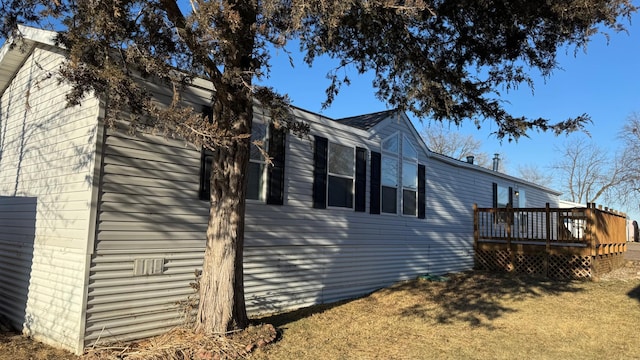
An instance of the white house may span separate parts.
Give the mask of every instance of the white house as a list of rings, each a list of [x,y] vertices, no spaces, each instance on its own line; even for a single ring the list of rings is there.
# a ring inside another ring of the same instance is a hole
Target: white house
[[[129,340],[159,334],[181,323],[178,302],[194,294],[189,285],[202,262],[208,213],[206,194],[207,154],[181,140],[140,133],[132,137],[126,130],[106,129],[102,121],[106,110],[101,99],[88,98],[78,107],[66,108],[65,94],[70,88],[48,75],[58,69],[66,53],[53,45],[51,32],[23,27],[24,37],[14,48],[10,38],[0,50],[0,280],[0,312],[18,328],[42,341],[79,353],[97,341]],[[244,259],[246,299],[250,314],[266,313],[359,296],[398,281],[426,273],[440,274],[473,268],[473,203],[483,206],[557,206],[559,192],[468,163],[430,152],[404,113],[390,111],[336,120],[295,108],[292,115],[312,126],[308,138],[277,134],[269,129],[267,117],[256,107],[253,136],[265,138],[276,165],[267,167],[256,155],[249,166]],[[206,89],[193,85],[191,101],[195,106],[206,105]]]

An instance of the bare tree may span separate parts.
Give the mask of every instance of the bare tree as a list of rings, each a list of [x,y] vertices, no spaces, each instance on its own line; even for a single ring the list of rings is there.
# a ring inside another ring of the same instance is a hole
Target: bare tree
[[[527,181],[537,184],[543,185],[547,185],[553,182],[554,178],[552,174],[547,171],[546,172],[540,168],[534,165],[520,165],[517,170],[519,177]]]
[[[608,200],[617,186],[624,182],[625,176],[621,160],[617,157],[608,153],[584,137],[568,140],[559,150],[558,161],[551,165],[556,171],[562,184],[562,188],[568,196],[568,200],[578,203],[592,203],[601,198]]]
[[[621,204],[630,205],[633,203],[634,207],[640,200],[640,113],[633,113],[628,116],[619,136],[623,144],[623,152],[621,158],[622,162],[621,167],[624,175],[622,184],[617,189],[617,198]]]
[[[62,67],[61,76],[74,87],[67,100],[75,106],[89,93],[109,100],[110,116],[126,113],[133,126],[144,122],[162,133],[176,133],[192,143],[214,151],[210,201],[210,215],[199,298],[198,330],[207,333],[220,333],[247,326],[243,287],[243,253],[245,193],[244,175],[248,166],[254,99],[267,108],[278,129],[296,128],[287,115],[287,98],[274,90],[255,86],[255,80],[269,75],[270,57],[277,51],[286,51],[290,40],[297,39],[306,63],[310,64],[323,55],[337,60],[336,66],[328,71],[329,83],[325,105],[329,106],[343,84],[350,83],[343,70],[352,68],[359,73],[373,72],[376,95],[392,107],[438,121],[451,121],[456,125],[473,118],[477,125],[486,120],[496,123],[496,137],[516,139],[533,129],[560,133],[580,129],[589,118],[586,114],[560,121],[509,114],[500,100],[499,90],[533,82],[527,71],[533,68],[548,76],[557,68],[556,53],[565,46],[585,47],[595,30],[623,31],[621,20],[637,10],[630,0],[563,2],[516,2],[461,0],[427,1],[363,0],[232,0],[179,2],[175,0],[5,0],[0,8],[0,37],[17,36],[17,23],[54,24],[60,32],[57,40],[69,53],[69,61]],[[182,91],[196,77],[210,83],[211,121],[202,118],[200,110],[183,105]],[[162,82],[175,91],[171,105],[164,109],[152,101],[153,87],[144,81],[135,81],[135,77]]]
[[[471,135],[463,135],[455,131],[446,130],[438,124],[430,126],[425,126],[422,131],[421,135],[430,150],[436,153],[441,154],[460,160],[466,160],[467,156],[474,156],[474,163],[483,167],[491,168],[492,164],[489,155],[485,152],[481,151],[482,142]]]

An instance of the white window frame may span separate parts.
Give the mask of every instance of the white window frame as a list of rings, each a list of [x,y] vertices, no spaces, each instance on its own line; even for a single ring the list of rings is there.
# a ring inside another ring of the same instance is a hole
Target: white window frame
[[[402,172],[401,161],[402,143],[398,132],[396,132],[382,140],[381,145],[381,175],[380,198],[380,213],[390,215],[398,215],[399,211],[401,214],[402,204],[398,200],[399,194],[401,191],[402,186],[401,181],[401,176]],[[395,160],[396,164],[396,173],[395,186],[389,186],[384,184],[384,170],[385,158]],[[385,187],[390,188],[395,188],[395,212],[384,212],[384,198],[383,190]],[[397,151],[388,150],[384,148],[384,143],[395,136],[397,146]]]
[[[261,186],[258,190],[258,199],[245,198],[249,202],[260,203],[266,203],[267,181],[267,173],[268,165],[266,160],[262,154],[260,155],[259,159],[253,159],[251,156],[251,148],[250,150],[249,159],[249,163],[258,164],[263,168],[260,175],[260,182]],[[255,125],[263,126],[265,130],[264,133],[265,134],[264,138],[258,141],[262,141],[262,147],[264,151],[268,153],[269,149],[269,132],[270,130],[268,124],[258,122],[254,122],[251,130],[255,129]],[[258,140],[253,138],[253,130],[252,132],[252,136],[250,140],[250,147],[257,147],[252,142]],[[247,176],[250,174],[248,172]],[[248,187],[248,181],[247,184]]]
[[[497,209],[505,209],[509,207],[510,188],[509,186],[505,186],[498,183],[496,189],[497,193],[496,194],[496,205]],[[505,212],[502,212],[498,210],[497,215],[496,223],[501,224],[506,224],[507,220],[507,216]],[[506,202],[504,203],[501,202],[501,193],[506,195]]]
[[[418,152],[406,135],[403,135],[401,147],[402,151],[402,160],[401,181],[400,185],[401,189],[400,197],[401,207],[401,212],[402,216],[417,217],[418,215]],[[405,189],[411,191],[415,192],[415,212],[412,214],[405,214],[404,210],[404,193]],[[414,175],[415,177],[415,188],[405,187],[404,181],[405,163],[409,164],[414,165],[416,170]],[[415,157],[409,156],[406,155],[404,150],[405,148],[405,144],[409,146],[415,153]]]
[[[336,142],[328,141],[327,160],[327,167],[326,190],[326,200],[327,208],[336,209],[349,209],[353,210],[355,205],[355,173],[356,151],[355,147],[341,144]],[[329,177],[331,176],[351,180],[351,207],[344,206],[330,205],[329,199],[330,195],[330,184]],[[333,146],[338,146],[351,149],[352,151],[352,162],[351,173],[350,175],[335,173],[331,172],[331,152]]]

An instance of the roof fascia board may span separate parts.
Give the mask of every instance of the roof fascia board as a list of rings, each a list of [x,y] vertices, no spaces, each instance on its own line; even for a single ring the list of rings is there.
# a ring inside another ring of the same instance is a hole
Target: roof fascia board
[[[309,111],[296,106],[291,106],[293,114],[298,116],[305,120],[317,123],[326,127],[331,128],[335,128],[339,130],[357,135],[362,137],[366,139],[369,138],[370,134],[368,131],[350,126],[342,124],[334,119],[324,116],[320,114]]]
[[[407,123],[410,130],[413,134],[415,138],[419,141],[420,146],[427,155],[428,157],[431,152],[424,141],[423,137],[421,136],[415,127],[412,122],[408,117],[405,112],[399,112],[400,117],[402,117],[406,123]]]
[[[24,38],[35,42],[52,46],[56,46],[55,39],[58,33],[54,31],[41,29],[23,25],[18,25],[18,31]]]
[[[527,181],[510,175],[495,171],[476,165],[470,164],[466,162],[448,157],[443,155],[432,152],[430,152],[432,159],[439,161],[458,167],[476,171],[501,178],[505,180],[516,182],[520,184],[531,186],[551,193],[558,196],[562,194],[562,192],[548,188],[544,186]]]
[[[22,25],[18,25],[18,29],[19,37],[11,37],[7,39],[0,50],[0,69],[2,69],[0,77],[0,95],[3,94],[20,68],[24,65],[24,63],[35,47],[40,44],[55,46],[55,38],[57,33],[53,31],[39,29]]]
[[[431,152],[426,145],[423,138],[419,134],[411,121],[405,113],[401,111],[397,111],[369,129],[370,135],[371,137],[377,131],[384,127],[388,125],[388,122],[393,121],[397,121],[400,119],[406,123],[411,132],[418,142],[420,147],[425,153],[429,158]]]

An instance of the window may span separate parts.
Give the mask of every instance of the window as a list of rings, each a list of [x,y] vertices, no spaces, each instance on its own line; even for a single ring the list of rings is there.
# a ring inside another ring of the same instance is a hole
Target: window
[[[324,209],[328,206],[350,208],[357,212],[364,212],[366,207],[366,198],[367,166],[368,152],[365,148],[357,147],[351,147],[329,142],[327,138],[315,134],[314,140],[312,204],[313,208]]]
[[[398,138],[397,134],[394,134],[382,142],[382,148],[384,151],[397,154],[399,149]]]
[[[264,155],[255,145],[251,144],[250,149],[248,171],[245,178],[247,184],[246,199],[260,201],[275,205],[282,205],[284,201],[284,177],[286,133],[266,124],[253,122],[251,140],[262,141],[262,146],[271,159],[273,165],[267,165]],[[212,169],[213,152],[203,148],[201,158],[201,164],[199,198],[203,200],[210,200],[210,180]]]
[[[397,133],[381,141],[381,153],[371,152],[370,212],[372,214],[379,214],[384,213],[397,214],[400,209],[402,215],[413,216],[422,219],[426,218],[426,166],[418,163],[418,152],[407,136],[401,136]]]
[[[406,136],[402,136],[402,142],[400,143],[400,137],[397,133],[382,141],[381,178],[381,211],[384,213],[398,213],[398,196],[399,198],[403,215],[418,216],[418,170],[417,151]]]
[[[513,192],[511,187],[505,187],[496,183],[493,183],[493,207],[497,209],[501,209],[509,207],[513,207]],[[503,223],[507,221],[507,212],[503,211],[498,211],[496,218],[495,217],[496,222]]]
[[[328,178],[327,182],[328,206],[353,208],[353,195],[354,177],[355,159],[354,148],[333,143],[329,143],[328,162]]]
[[[382,158],[381,171],[382,197],[381,195],[382,207],[381,211],[384,213],[397,213],[397,199],[398,177],[398,161],[397,157],[383,155]]]
[[[497,199],[497,203],[496,207],[499,208],[504,208],[508,207],[509,203],[509,188],[498,185]]]
[[[416,163],[408,162],[403,162],[403,215],[411,215],[415,216],[417,212],[417,189],[418,183],[417,178],[418,168]]]
[[[250,156],[248,172],[246,178],[247,184],[246,199],[264,201],[266,192],[266,174],[267,164],[264,156],[260,150],[256,145],[252,144],[250,146]],[[259,123],[254,123],[252,126],[252,130],[251,141],[258,141],[262,142],[263,151],[268,151],[267,128],[265,124]]]
[[[417,216],[418,174],[417,152],[406,136],[403,136],[402,157],[403,155],[402,172],[402,199],[403,215]]]
[[[394,134],[382,142],[382,147],[383,153],[381,163],[381,199],[382,205],[380,210],[384,213],[388,213],[397,214],[397,206],[399,167],[398,153],[400,149],[398,135]]]
[[[523,208],[526,207],[526,194],[524,190],[520,189],[516,191],[516,193],[517,203],[519,208]]]
[[[405,136],[403,138],[403,149],[402,153],[405,158],[417,159],[417,152],[411,143],[409,139]]]

